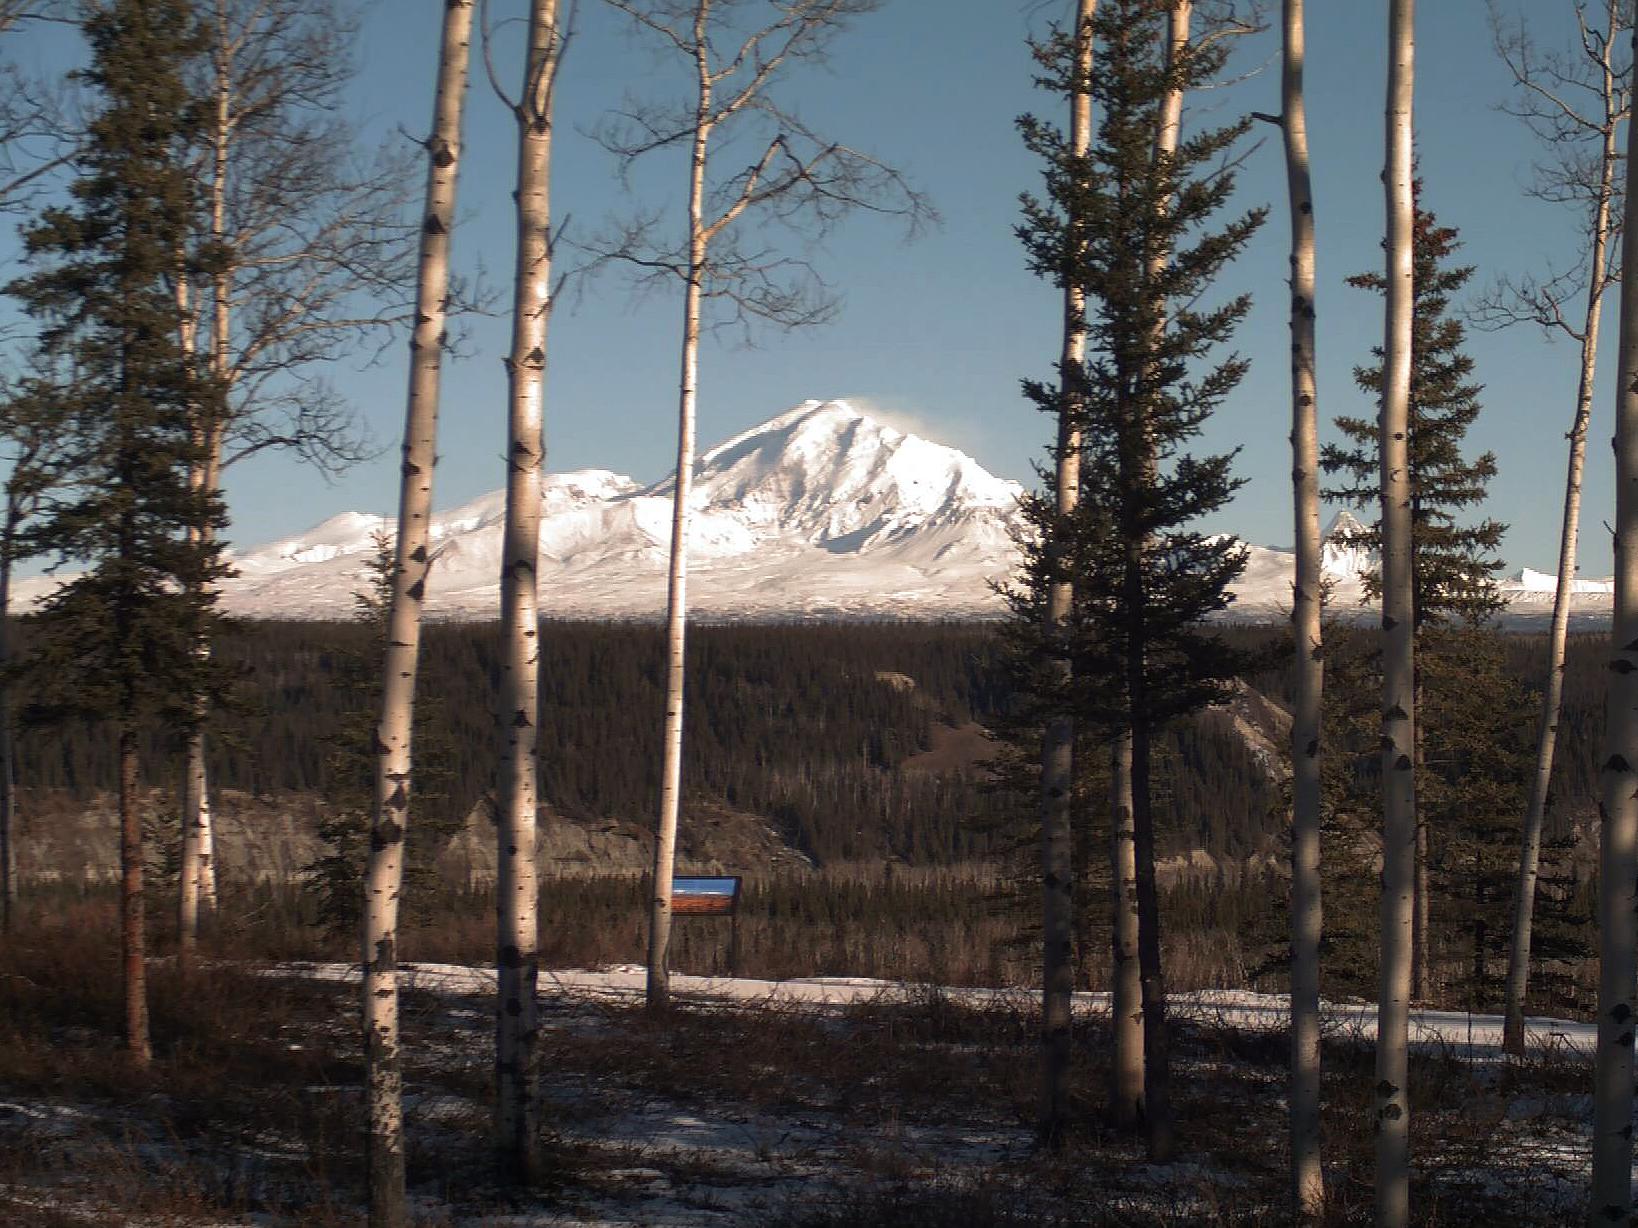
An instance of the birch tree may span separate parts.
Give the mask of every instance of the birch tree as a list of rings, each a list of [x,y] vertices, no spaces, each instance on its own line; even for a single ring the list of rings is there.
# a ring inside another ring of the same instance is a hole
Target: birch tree
[[[14,211],[29,202],[68,163],[83,134],[71,103],[70,83],[52,84],[12,53],[20,31],[43,22],[61,23],[72,20],[72,7],[64,0],[0,0],[0,37],[7,53],[0,57],[0,210]]]
[[[549,198],[553,92],[563,39],[559,29],[557,0],[532,0],[522,87],[517,99],[507,99],[518,127],[517,228],[512,348],[508,358],[509,402],[505,523],[500,588],[504,636],[499,704],[503,743],[497,806],[497,931],[496,1152],[502,1180],[526,1183],[532,1174],[536,1108],[534,1051],[538,1028],[536,994],[538,972],[537,773],[539,702],[539,631],[537,576],[544,454],[543,413],[552,254]]]
[[[602,142],[628,169],[637,159],[668,149],[687,150],[686,224],[679,239],[667,241],[654,216],[632,221],[597,244],[600,259],[622,261],[656,280],[680,282],[684,293],[678,398],[678,442],[667,590],[665,713],[645,996],[649,1010],[661,1014],[668,1008],[671,887],[680,810],[690,497],[694,466],[699,344],[704,311],[713,304],[747,330],[756,321],[788,328],[824,322],[835,308],[805,259],[781,253],[779,231],[812,242],[857,209],[898,216],[914,224],[931,216],[931,209],[898,172],[862,151],[826,139],[779,102],[773,90],[800,63],[819,60],[852,18],[876,10],[881,0],[607,0],[663,51],[687,67],[693,94],[674,104],[633,104],[599,131]],[[722,175],[711,158],[712,142],[731,138],[760,151],[751,162]]]
[[[1383,881],[1379,926],[1381,947],[1375,1075],[1376,1153],[1376,1221],[1379,1228],[1401,1228],[1409,1223],[1409,1142],[1408,1039],[1417,830],[1414,760],[1416,753],[1412,528],[1408,441],[1412,360],[1413,272],[1413,178],[1414,0],[1391,0],[1385,138],[1386,254],[1385,331],[1379,427],[1383,683],[1382,717]]]
[[[1638,539],[1638,301],[1629,282],[1622,282],[1615,430],[1616,501],[1614,543],[1615,587],[1606,717],[1606,755],[1601,766],[1599,931],[1600,935],[1600,980],[1595,1067],[1590,1222],[1595,1225],[1628,1223],[1632,1216],[1632,1128],[1635,1014],[1634,983],[1638,970],[1638,728],[1638,553],[1632,546]],[[1638,125],[1628,124],[1622,245],[1622,268],[1638,267],[1638,220],[1633,217],[1634,201],[1638,201]],[[1632,33],[1634,51],[1638,53],[1638,32]]]
[[[337,472],[369,451],[324,372],[409,314],[413,227],[402,219],[410,163],[394,151],[363,162],[343,98],[352,73],[349,49],[357,30],[351,7],[341,0],[211,0],[202,7],[208,42],[193,65],[194,89],[206,100],[206,116],[192,168],[204,187],[198,240],[179,262],[176,291],[183,310],[183,348],[199,354],[224,394],[219,413],[196,422],[201,454],[193,480],[202,490],[219,491],[225,470],[270,448],[287,451],[327,472]],[[184,781],[182,857],[179,868],[179,931],[185,954],[197,936],[200,917],[214,910],[215,878],[203,710],[190,723]]]
[[[1111,1063],[1108,1113],[1113,1124],[1124,1129],[1133,1129],[1143,1120],[1145,1056],[1140,968],[1138,949],[1139,925],[1135,815],[1132,770],[1133,743],[1129,731],[1117,732],[1111,746],[1110,810],[1111,906]]]
[[[1120,769],[1130,763],[1125,783],[1131,794],[1131,892],[1129,930],[1135,929],[1142,1032],[1142,1057],[1116,1053],[1117,1079],[1141,1059],[1143,1074],[1142,1118],[1150,1159],[1168,1161],[1174,1144],[1169,1089],[1169,1040],[1166,1027],[1166,994],[1161,955],[1159,899],[1155,873],[1156,854],[1148,788],[1150,729],[1137,728],[1152,717],[1143,711],[1148,651],[1142,632],[1130,640],[1125,664],[1132,722],[1120,735],[1115,762],[1117,789]],[[1169,0],[1165,37],[1164,86],[1151,158],[1157,175],[1169,175],[1176,158],[1181,127],[1185,75],[1183,63],[1188,57],[1193,0]],[[1167,303],[1159,291],[1175,246],[1169,239],[1149,244],[1145,292],[1151,299],[1150,371],[1142,373],[1140,384],[1160,383],[1158,358],[1167,337]],[[1140,586],[1140,555],[1151,543],[1127,540],[1125,595],[1130,604]],[[1153,487],[1158,455],[1147,424],[1140,432],[1138,466],[1149,471],[1137,480]],[[1175,190],[1167,179],[1153,206],[1158,214],[1156,230],[1163,233]],[[1124,886],[1127,856],[1124,838],[1117,843],[1114,881]],[[1117,1105],[1117,1116],[1124,1115],[1124,1100]],[[1127,899],[1117,898],[1116,908],[1126,907]],[[1118,831],[1124,836],[1124,809]]]
[[[375,796],[364,895],[362,1004],[367,1081],[369,1222],[372,1228],[403,1228],[407,1223],[397,971],[397,929],[406,829],[410,818],[411,740],[423,601],[433,559],[429,548],[439,389],[450,281],[450,256],[473,13],[473,0],[447,0],[443,20],[431,131],[425,143],[428,166],[418,265],[392,590],[376,746]]]
[[[1581,214],[1583,247],[1573,267],[1538,279],[1504,280],[1479,307],[1479,323],[1496,327],[1528,322],[1576,342],[1579,352],[1576,395],[1572,410],[1557,573],[1536,742],[1535,765],[1522,827],[1504,1008],[1504,1049],[1520,1056],[1525,1052],[1524,1010],[1530,967],[1533,916],[1543,830],[1562,706],[1566,645],[1577,559],[1582,477],[1593,400],[1602,308],[1607,290],[1619,280],[1619,127],[1629,118],[1631,61],[1623,44],[1631,31],[1631,5],[1620,0],[1598,0],[1595,22],[1589,22],[1589,4],[1573,0],[1577,39],[1568,53],[1541,50],[1522,26],[1506,27],[1491,3],[1491,21],[1496,49],[1514,79],[1516,95],[1508,107],[1542,143],[1547,159],[1537,164],[1529,194],[1548,203],[1570,207]]]
[[[1295,689],[1290,750],[1292,768],[1291,935],[1291,1059],[1289,1095],[1290,1160],[1294,1214],[1305,1223],[1323,1219],[1325,1198],[1320,1124],[1321,1036],[1319,1005],[1320,944],[1323,931],[1320,866],[1322,809],[1321,743],[1324,672],[1322,618],[1323,588],[1315,330],[1315,231],[1303,85],[1305,61],[1305,14],[1303,0],[1284,0],[1282,15],[1282,104],[1278,122],[1284,141],[1291,231],[1290,290],[1293,494],[1295,561],[1292,615]]]
[[[1063,709],[1047,720],[1042,743],[1040,788],[1043,909],[1043,1086],[1040,1135],[1051,1143],[1059,1142],[1068,1111],[1068,1079],[1072,1026],[1074,918],[1074,841],[1073,828],[1075,725],[1071,710]],[[1064,271],[1075,263],[1071,254],[1052,272],[1062,288],[1062,345],[1059,370],[1054,482],[1055,514],[1060,522],[1073,515],[1078,498],[1080,453],[1079,416],[1075,403],[1085,351],[1085,300],[1080,288]],[[1091,140],[1091,76],[1096,0],[1078,0],[1072,30],[1035,50],[1048,69],[1060,58],[1068,59],[1069,136],[1060,160],[1049,164],[1049,173],[1084,177]],[[1050,574],[1044,613],[1043,640],[1057,646],[1052,665],[1057,689],[1067,689],[1072,680],[1068,636],[1073,594],[1071,576],[1062,565],[1056,532],[1048,536],[1046,565]],[[1074,221],[1066,225],[1066,237],[1074,243]],[[1057,45],[1067,37],[1069,47]]]

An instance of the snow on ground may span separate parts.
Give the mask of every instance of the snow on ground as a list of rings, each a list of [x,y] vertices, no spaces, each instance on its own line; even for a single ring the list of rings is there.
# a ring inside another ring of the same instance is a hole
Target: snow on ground
[[[552,1218],[484,1219],[529,1228],[548,1223],[591,1228],[684,1228],[789,1222],[794,1209],[846,1196],[862,1183],[899,1181],[927,1190],[963,1175],[1018,1174],[1043,1161],[1023,1113],[980,1109],[986,1093],[955,1097],[967,1107],[858,1116],[871,1091],[825,1089],[806,1100],[775,1075],[793,1062],[764,1050],[709,1059],[750,1066],[746,1077],[778,1088],[765,1097],[624,1082],[620,1066],[645,1059],[616,1040],[603,1073],[553,1078],[561,1136],[603,1159]],[[1553,1084],[1541,1091],[1511,1092],[1500,1017],[1418,1009],[1410,1017],[1414,1044],[1440,1069],[1455,1071],[1459,1094],[1423,1104],[1424,1130],[1439,1129],[1443,1154],[1421,1151],[1418,1160],[1443,1190],[1482,1196],[1486,1205],[1520,1208],[1518,1223],[1563,1223],[1579,1211],[1587,1177],[1589,1098]],[[1258,1173],[1279,1147],[1246,1136],[1283,1088],[1283,1062],[1253,1066],[1208,1039],[1173,1058],[1190,1081],[1212,1086],[1208,1111],[1227,1119],[1230,1142],[1163,1166],[1084,1154],[1056,1198],[1085,1199],[1130,1213],[1130,1222],[1192,1223],[1221,1211],[1225,1201],[1276,1214],[1266,1173]],[[814,977],[780,980],[673,975],[673,999],[697,1009],[740,1007],[762,1018],[831,1018],[844,1035],[874,1008],[908,1008],[914,1020],[940,998],[1023,1023],[1013,1037],[1012,1078],[1032,1082],[1035,994],[1020,990],[937,987],[855,977]],[[542,970],[540,984],[546,1049],[573,1031],[594,1044],[615,1016],[639,1020],[646,972],[637,964],[602,968]],[[1204,1038],[1284,1032],[1290,1011],[1284,996],[1206,989],[1172,996],[1170,1014]],[[495,990],[492,970],[457,965],[411,964],[400,970],[403,988],[442,998],[483,999]],[[1589,1059],[1596,1032],[1590,1024],[1541,1018],[1528,1020],[1530,1039],[1578,1084],[1573,1068]],[[1375,1039],[1375,1006],[1365,1002],[1336,1002],[1323,1007],[1333,1045],[1355,1051]],[[343,964],[300,964],[269,972],[355,983],[358,969]],[[1079,993],[1076,1009],[1094,1015],[1108,1011],[1107,994]],[[1429,1123],[1450,1112],[1473,1119],[1450,1135]],[[973,1047],[973,1060],[989,1064],[996,1054]],[[868,1061],[839,1080],[871,1070]]]
[[[919,1000],[935,987],[868,978],[822,977],[769,980],[672,974],[672,991],[677,997],[728,1002],[836,1006],[878,1001],[889,1003]],[[1199,990],[1170,996],[1168,1010],[1170,1017],[1257,1032],[1282,1032],[1290,1022],[1288,998],[1239,990]],[[1411,1040],[1418,1045],[1456,1049],[1477,1059],[1501,1058],[1502,1016],[1414,1008],[1410,1015]],[[606,968],[541,970],[540,992],[626,1003],[642,1000],[647,975],[642,965],[617,965]],[[399,977],[403,989],[462,995],[493,992],[496,978],[492,970],[461,965],[416,963],[402,966]],[[1527,1044],[1562,1046],[1591,1058],[1596,1042],[1595,1024],[1542,1017],[1526,1018]],[[1377,1021],[1375,1003],[1321,1003],[1327,1033],[1362,1042],[1375,1042]],[[1034,1001],[1034,992],[1014,989],[937,987],[937,992],[965,1005],[981,1006],[1002,1002],[1024,1005]],[[356,964],[281,965],[277,973],[298,972],[318,979],[356,981],[360,973]],[[1109,1008],[1109,994],[1080,992],[1073,997],[1076,1011],[1105,1015]]]
[[[1173,996],[1174,1036],[1175,1092],[1190,1126],[1189,1154],[1168,1165],[1144,1164],[1130,1140],[1085,1128],[1062,1156],[1039,1149],[1032,1128],[1038,1072],[1038,998],[1028,991],[937,987],[850,976],[772,980],[674,975],[673,996],[682,1008],[660,1023],[639,1010],[646,975],[640,966],[543,970],[540,985],[544,1136],[556,1173],[536,1200],[510,1203],[485,1181],[494,976],[489,968],[417,963],[402,967],[413,1202],[426,1228],[728,1228],[795,1223],[818,1210],[865,1205],[848,1223],[896,1222],[873,1211],[870,1197],[932,1198],[951,1211],[914,1223],[960,1223],[974,1196],[1034,1221],[1067,1210],[1113,1211],[1122,1225],[1216,1222],[1227,1207],[1239,1225],[1276,1217],[1282,1201],[1284,1043],[1263,1044],[1288,1022],[1285,998],[1238,991],[1196,991]],[[1523,1068],[1501,1058],[1498,1018],[1418,1010],[1411,1022],[1421,1053],[1420,1197],[1534,1228],[1579,1216],[1586,1185],[1589,1102],[1581,1086],[1592,1026],[1548,1019],[1530,1021],[1543,1060]],[[84,1102],[0,1097],[0,1136],[54,1160],[34,1182],[0,1181],[0,1216],[71,1211],[74,1226],[113,1222],[136,1228],[289,1228],[309,1222],[301,1212],[150,1216],[124,1199],[165,1172],[184,1193],[240,1192],[242,1206],[300,1207],[293,1180],[341,1194],[344,1220],[356,1177],[332,1187],[301,1139],[251,1119],[222,1138],[172,1130],[149,1106],[96,1100]],[[300,1023],[303,1044],[354,1035],[349,1017],[356,965],[290,962],[261,970],[263,977],[326,982]],[[1365,1002],[1326,1004],[1336,1091],[1367,1100],[1374,1007]],[[1369,1126],[1342,1108],[1327,1147],[1339,1181],[1358,1184],[1370,1158]],[[298,1088],[316,1121],[356,1122],[359,1089],[353,1074]],[[1109,1009],[1105,994],[1076,994],[1076,1008],[1091,1016]]]

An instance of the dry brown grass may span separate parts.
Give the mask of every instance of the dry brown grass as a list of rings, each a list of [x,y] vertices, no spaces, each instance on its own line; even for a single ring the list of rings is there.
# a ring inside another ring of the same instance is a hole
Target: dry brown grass
[[[347,986],[266,975],[255,967],[207,959],[190,971],[161,956],[149,964],[153,1064],[136,1068],[124,1053],[115,914],[107,899],[60,900],[53,911],[31,911],[0,950],[0,1099],[21,1107],[0,1114],[0,1223],[47,1223],[46,1210],[63,1225],[120,1223],[110,1212],[168,1223],[263,1212],[317,1228],[355,1225],[361,1193],[362,1077],[356,992]],[[458,1107],[411,1136],[411,1176],[436,1188],[473,1187],[473,1174],[487,1176],[487,1107],[468,1103],[480,1086],[470,1053],[451,1054],[446,1003],[410,994],[405,1005],[412,1095],[443,1097]],[[457,1179],[440,1180],[455,1157]]]
[[[583,999],[548,999],[541,1062],[549,1090],[547,1178],[525,1209],[573,1207],[619,1188],[624,1172],[658,1168],[683,1199],[723,1199],[748,1182],[814,1192],[773,1221],[747,1213],[742,1222],[844,1228],[854,1224],[1090,1225],[1281,1224],[1286,1036],[1204,1019],[1177,1027],[1174,1078],[1184,1162],[1164,1170],[1143,1164],[1139,1143],[1102,1121],[1108,1035],[1099,1021],[1078,1021],[1072,1072],[1073,1120],[1060,1152],[1032,1148],[1039,1054],[1035,997],[1001,995],[981,1006],[926,989],[838,1007],[682,1001],[660,1022],[633,1006]],[[113,901],[66,897],[31,913],[0,953],[0,1102],[33,1107],[35,1116],[0,1108],[0,1221],[68,1228],[120,1222],[108,1209],[177,1224],[261,1214],[316,1228],[350,1228],[358,1222],[360,1113],[356,991],[349,985],[301,981],[211,959],[189,974],[162,957],[153,963],[154,1068],[137,1072],[122,1056]],[[1526,1228],[1574,1218],[1574,1161],[1561,1155],[1582,1125],[1585,1058],[1547,1045],[1520,1063],[1474,1065],[1463,1050],[1419,1051],[1412,1064],[1418,1224],[1433,1228],[1485,1218]],[[411,1120],[410,1182],[419,1195],[448,1207],[449,1223],[476,1224],[499,1199],[489,1180],[490,1002],[415,991],[404,996]],[[1370,1045],[1342,1036],[1327,1043],[1325,1126],[1333,1226],[1370,1222],[1372,1164]],[[635,1119],[664,1123],[684,1113],[719,1131],[740,1129],[735,1158],[619,1132]],[[1566,1203],[1543,1210],[1543,1182],[1564,1181]],[[442,942],[477,942],[477,921]]]

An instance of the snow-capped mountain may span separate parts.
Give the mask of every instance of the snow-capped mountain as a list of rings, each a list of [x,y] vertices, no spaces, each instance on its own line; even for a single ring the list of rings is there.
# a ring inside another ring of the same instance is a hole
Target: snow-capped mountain
[[[989,582],[1013,571],[1020,485],[992,476],[966,454],[883,424],[841,401],[810,401],[707,450],[697,462],[690,500],[690,610],[702,618],[925,617],[981,616],[1000,612]],[[674,478],[645,487],[606,470],[550,475],[543,498],[540,567],[543,613],[566,617],[650,618],[663,614]],[[229,612],[254,617],[346,617],[374,536],[391,526],[380,518],[348,513],[234,558],[240,576],[223,587]],[[432,532],[437,555],[428,589],[428,610],[442,617],[490,617],[496,611],[504,495],[498,491],[434,517]]]
[[[1343,586],[1361,583],[1366,575],[1377,567],[1379,561],[1376,554],[1360,543],[1360,537],[1368,530],[1351,512],[1345,509],[1337,512],[1323,532],[1322,539],[1322,574],[1336,585]]]
[[[1004,609],[991,584],[1016,572],[1020,484],[993,476],[966,454],[877,421],[842,401],[809,401],[707,450],[697,462],[691,496],[690,611],[704,619],[866,617],[928,618],[994,616]],[[618,473],[592,469],[547,476],[543,493],[539,570],[542,613],[554,617],[645,619],[663,615],[674,479],[644,487]],[[392,527],[382,518],[349,511],[300,533],[236,554],[237,577],[223,585],[223,606],[239,616],[274,618],[348,618],[377,538]],[[434,516],[431,532],[437,554],[428,589],[428,611],[445,618],[489,618],[497,612],[504,492],[496,491]],[[1290,550],[1251,545],[1230,617],[1281,619],[1290,608],[1293,562]],[[1326,528],[1323,565],[1334,610],[1362,605],[1364,575],[1377,566],[1376,556],[1351,539],[1363,526],[1344,510]],[[1554,577],[1527,570],[1502,585],[1516,612],[1533,619],[1550,607]],[[1577,608],[1596,615],[1608,610],[1609,581],[1577,581]],[[18,584],[20,605],[40,595],[57,581],[43,577]]]

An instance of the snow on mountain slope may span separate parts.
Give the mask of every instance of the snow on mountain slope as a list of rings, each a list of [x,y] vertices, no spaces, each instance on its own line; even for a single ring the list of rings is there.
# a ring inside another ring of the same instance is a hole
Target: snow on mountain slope
[[[1344,509],[1337,512],[1322,534],[1322,574],[1336,585],[1361,584],[1366,574],[1376,568],[1379,560],[1374,552],[1358,542],[1359,536],[1366,532],[1366,527],[1348,510]]]
[[[699,459],[691,500],[690,607],[705,618],[863,616],[933,617],[995,614],[1000,607],[988,584],[1012,571],[1019,485],[990,475],[972,459],[953,449],[885,426],[840,401],[810,401],[706,451]],[[645,487],[606,470],[551,475],[543,502],[540,563],[543,611],[555,617],[649,618],[663,614],[673,478]],[[234,560],[241,576],[224,587],[224,604],[235,614],[265,617],[340,617],[349,614],[360,571],[383,519],[346,513],[299,535],[248,551]],[[496,491],[434,518],[432,534],[438,553],[428,589],[428,611],[444,617],[489,617],[495,610],[504,496]]]
[[[1556,590],[1557,575],[1524,568],[1516,575],[1503,579],[1500,583],[1503,591],[1521,598],[1543,595],[1550,601]],[[1577,577],[1572,582],[1571,592],[1576,595],[1613,595],[1613,579],[1585,579]]]
[[[883,424],[842,401],[809,401],[707,450],[698,460],[691,499],[690,610],[704,619],[867,617],[924,618],[996,616],[1004,609],[991,586],[1016,572],[1020,484],[993,476],[962,452]],[[548,475],[543,493],[539,568],[542,612],[551,617],[646,619],[664,614],[673,478],[646,487],[606,469]],[[385,518],[348,511],[311,529],[240,553],[232,560],[240,573],[222,588],[225,609],[242,617],[348,618],[377,534],[392,527]],[[497,612],[504,493],[496,491],[434,516],[431,532],[437,554],[428,589],[428,612],[445,618],[490,618]],[[1290,607],[1293,564],[1290,550],[1251,545],[1230,618],[1283,619]],[[1344,510],[1326,528],[1323,565],[1338,612],[1362,609],[1364,576],[1378,563],[1372,552],[1346,540],[1363,526]],[[1518,616],[1537,620],[1551,604],[1552,577],[1528,570],[1502,586]],[[1577,612],[1601,617],[1609,609],[1608,581],[1578,581]],[[19,605],[35,600],[58,581],[44,576],[18,584]]]
[[[707,451],[700,459],[694,485],[693,506],[736,512],[749,527],[772,529],[837,552],[855,552],[919,529],[985,519],[984,513],[1010,516],[1022,491],[1017,483],[995,478],[963,453],[873,421],[844,402],[808,402]],[[675,479],[667,477],[644,494],[669,499]]]

